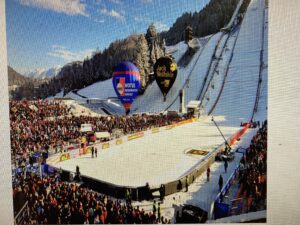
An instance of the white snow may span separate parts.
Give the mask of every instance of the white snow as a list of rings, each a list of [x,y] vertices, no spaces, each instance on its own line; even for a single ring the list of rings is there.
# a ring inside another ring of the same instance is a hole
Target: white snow
[[[188,192],[182,191],[165,197],[164,203],[161,203],[162,215],[166,218],[171,219],[171,222],[174,223],[175,208],[174,205],[179,206],[185,204],[190,204],[199,207],[209,213],[211,205],[214,201],[218,193],[218,180],[220,175],[222,175],[225,185],[227,180],[235,169],[239,162],[242,156],[242,153],[235,153],[235,159],[231,162],[228,165],[227,173],[225,173],[223,163],[219,162],[215,162],[210,168],[211,172],[210,180],[211,181],[207,182],[206,177],[206,173],[204,173],[197,178],[194,183],[189,186]],[[243,148],[248,147],[252,138],[256,133],[258,129],[249,129],[244,135],[238,143],[232,146],[234,152],[238,146],[243,147]],[[147,212],[152,211],[152,202],[148,201],[144,201],[140,202],[134,202],[134,205],[139,206]]]
[[[221,97],[212,115],[224,115],[226,120],[221,124],[229,124],[237,126],[242,122],[248,121],[251,117],[255,101],[258,82],[260,61],[260,54],[262,39],[262,24],[264,20],[263,15],[264,5],[264,1],[253,0],[250,3],[242,24],[236,44],[232,60],[229,69],[228,74]]]
[[[264,65],[262,73],[262,81],[258,105],[258,109],[253,118],[254,121],[259,120],[261,121],[267,119],[267,115],[268,95],[268,8],[265,8],[265,12],[264,35],[263,57],[263,61]]]
[[[83,102],[81,103],[86,102],[86,99],[81,97],[78,95],[77,96],[74,92],[70,92],[68,93],[63,97],[68,98],[70,98],[77,101],[78,102]]]
[[[189,88],[185,89],[185,99],[186,106],[190,100],[195,100],[198,91],[203,81],[205,73],[209,64],[215,46],[221,33],[218,33],[210,38],[207,44],[201,48],[197,52],[193,57],[189,64],[185,68],[179,67],[177,77],[173,86],[169,92],[166,98],[166,102],[163,101],[163,96],[156,82],[153,82],[151,86],[149,86],[143,96],[136,99],[132,106],[133,112],[143,112],[147,111],[152,112],[158,112],[163,111],[175,101],[175,102],[170,108],[170,110],[179,110],[179,100],[178,95],[180,90],[183,86],[189,77]],[[151,104],[148,103],[151,102]]]
[[[98,158],[91,158],[90,154],[85,156],[60,162],[55,166],[75,172],[76,165],[79,166],[82,174],[100,179],[117,185],[136,186],[144,186],[147,182],[152,186],[158,186],[163,183],[175,180],[181,177],[201,160],[203,156],[185,154],[186,150],[192,148],[205,150],[209,151],[213,150],[224,142],[222,137],[209,117],[202,121],[176,127],[170,130],[165,130],[161,129],[161,133],[149,134],[142,138],[130,141],[110,148],[105,150],[101,150],[101,146],[98,147]],[[234,127],[225,127],[221,130],[226,138],[230,137],[240,128]]]
[[[55,98],[59,98],[63,97],[63,91],[61,91],[54,96],[50,96],[46,99],[49,100],[53,100]]]
[[[112,79],[107,79],[109,80],[101,81],[97,82],[89,86],[78,91],[79,94],[89,98],[93,98],[106,99],[110,97],[117,97],[113,87]]]

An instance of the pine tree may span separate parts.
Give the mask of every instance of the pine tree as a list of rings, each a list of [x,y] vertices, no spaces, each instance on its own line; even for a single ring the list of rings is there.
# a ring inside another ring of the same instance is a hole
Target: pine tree
[[[148,76],[150,71],[149,56],[149,51],[147,41],[144,35],[142,34],[143,35],[139,35],[137,43],[136,52],[136,54],[134,62],[139,69],[141,77],[142,87],[145,87],[147,82],[148,82]]]

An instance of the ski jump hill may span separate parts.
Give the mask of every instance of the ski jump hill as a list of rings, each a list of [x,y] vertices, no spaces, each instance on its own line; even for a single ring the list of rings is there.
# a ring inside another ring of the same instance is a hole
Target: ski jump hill
[[[267,92],[267,15],[264,9],[264,1],[251,1],[241,23],[238,23],[238,10],[243,1],[241,0],[228,25],[218,33],[195,40],[199,48],[187,66],[178,68],[178,76],[172,88],[168,94],[165,103],[163,100],[163,96],[156,82],[152,82],[148,87],[143,95],[137,97],[132,106],[131,111],[132,114],[146,112],[158,113],[170,110],[178,111],[180,106],[179,92],[183,88],[185,92],[184,101],[185,108],[190,100],[199,100],[204,113],[210,115],[220,115],[225,117],[226,124],[237,124],[253,119],[254,115],[266,118]],[[112,114],[119,114],[124,115],[125,112],[122,105],[117,101],[117,97],[113,88],[111,79],[95,83],[74,93],[70,92],[66,96],[82,103],[89,99],[100,99],[99,110],[103,115]],[[187,50],[187,45],[181,42],[173,46],[167,46],[167,53],[171,53],[177,62]],[[60,93],[56,96],[58,97],[63,93]]]
[[[50,166],[61,168],[67,173],[74,174],[76,165],[79,165],[83,180],[89,182],[89,187],[116,197],[124,197],[127,188],[131,188],[133,192],[133,199],[145,199],[145,184],[148,183],[153,191],[157,190],[161,184],[165,185],[165,194],[169,195],[177,192],[179,180],[184,187],[188,175],[191,183],[210,166],[212,170],[219,170],[214,161],[216,154],[224,148],[224,140],[211,120],[212,115],[218,124],[228,142],[235,148],[242,145],[246,147],[257,130],[249,128],[249,126],[241,127],[241,123],[252,121],[264,121],[267,117],[267,99],[268,15],[268,11],[264,0],[252,0],[241,20],[239,22],[239,8],[243,1],[241,0],[228,25],[218,33],[202,38],[198,38],[199,49],[186,67],[179,67],[176,81],[168,94],[165,103],[156,82],[150,84],[143,95],[139,96],[133,104],[131,113],[141,113],[145,112],[158,113],[168,110],[174,110],[178,111],[180,106],[179,91],[184,88],[185,94],[185,106],[192,100],[199,100],[201,109],[203,113],[200,118],[187,121],[183,123],[154,129],[127,136],[105,143],[97,143],[98,153],[98,158],[91,158],[90,154],[82,155],[78,150],[62,160],[60,155],[50,158],[47,162]],[[102,99],[99,105],[101,113],[124,114],[123,106],[115,100],[116,96],[110,79],[103,82],[98,82],[78,91],[79,95],[72,93],[66,95],[86,106],[84,97],[91,99]],[[208,202],[213,201],[218,192],[214,187],[205,187],[201,186],[193,193],[197,200],[189,199],[208,211],[210,210]],[[167,47],[167,52],[172,52],[172,56],[178,61],[183,56],[187,49],[185,43],[181,42],[176,45]],[[188,154],[192,150],[198,150],[204,154]],[[224,180],[229,179],[229,175],[224,175]],[[207,194],[209,190],[213,190],[211,196]],[[237,162],[241,157],[236,157]],[[201,202],[201,198],[206,200]]]

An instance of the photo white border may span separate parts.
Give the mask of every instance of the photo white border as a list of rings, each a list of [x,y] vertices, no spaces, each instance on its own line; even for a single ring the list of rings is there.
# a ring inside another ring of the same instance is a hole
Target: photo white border
[[[6,34],[5,0],[0,0],[0,210],[0,224],[13,224],[13,213],[12,190],[12,183],[11,164],[10,133],[9,116],[8,93],[7,59]]]
[[[300,103],[300,40],[300,0],[290,0],[286,1],[278,0],[269,0],[269,37],[268,94],[268,156],[267,161],[268,165],[267,188],[267,222],[270,224],[300,224],[300,168]]]

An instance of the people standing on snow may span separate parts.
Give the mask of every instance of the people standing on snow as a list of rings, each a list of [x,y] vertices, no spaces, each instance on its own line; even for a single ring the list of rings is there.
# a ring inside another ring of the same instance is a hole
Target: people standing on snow
[[[127,188],[126,191],[125,195],[126,203],[127,205],[131,205],[131,189]]]
[[[222,175],[220,175],[218,185],[219,183],[219,191],[221,191],[223,186],[223,179]]]
[[[95,148],[95,156],[97,159],[97,150],[98,150],[96,146]]]
[[[158,221],[160,221],[161,215],[161,207],[159,202],[158,205],[158,209],[157,207],[158,215]]]
[[[189,176],[186,176],[186,192],[188,192],[189,178]]]
[[[178,182],[177,189],[177,191],[181,191],[182,189],[182,183],[180,179]]]
[[[228,159],[226,158],[225,157],[224,162],[225,173],[227,173],[228,163]]]
[[[148,200],[152,199],[152,195],[150,187],[148,182],[146,182],[145,189],[146,200]]]
[[[92,158],[94,158],[94,147],[92,147],[91,150]]]
[[[159,190],[160,194],[160,200],[163,202],[165,195],[165,187],[162,183]]]
[[[156,211],[156,201],[154,199],[153,206],[153,212],[155,215]]]
[[[209,182],[210,178],[210,168],[208,167],[206,172],[207,174],[207,182]]]

